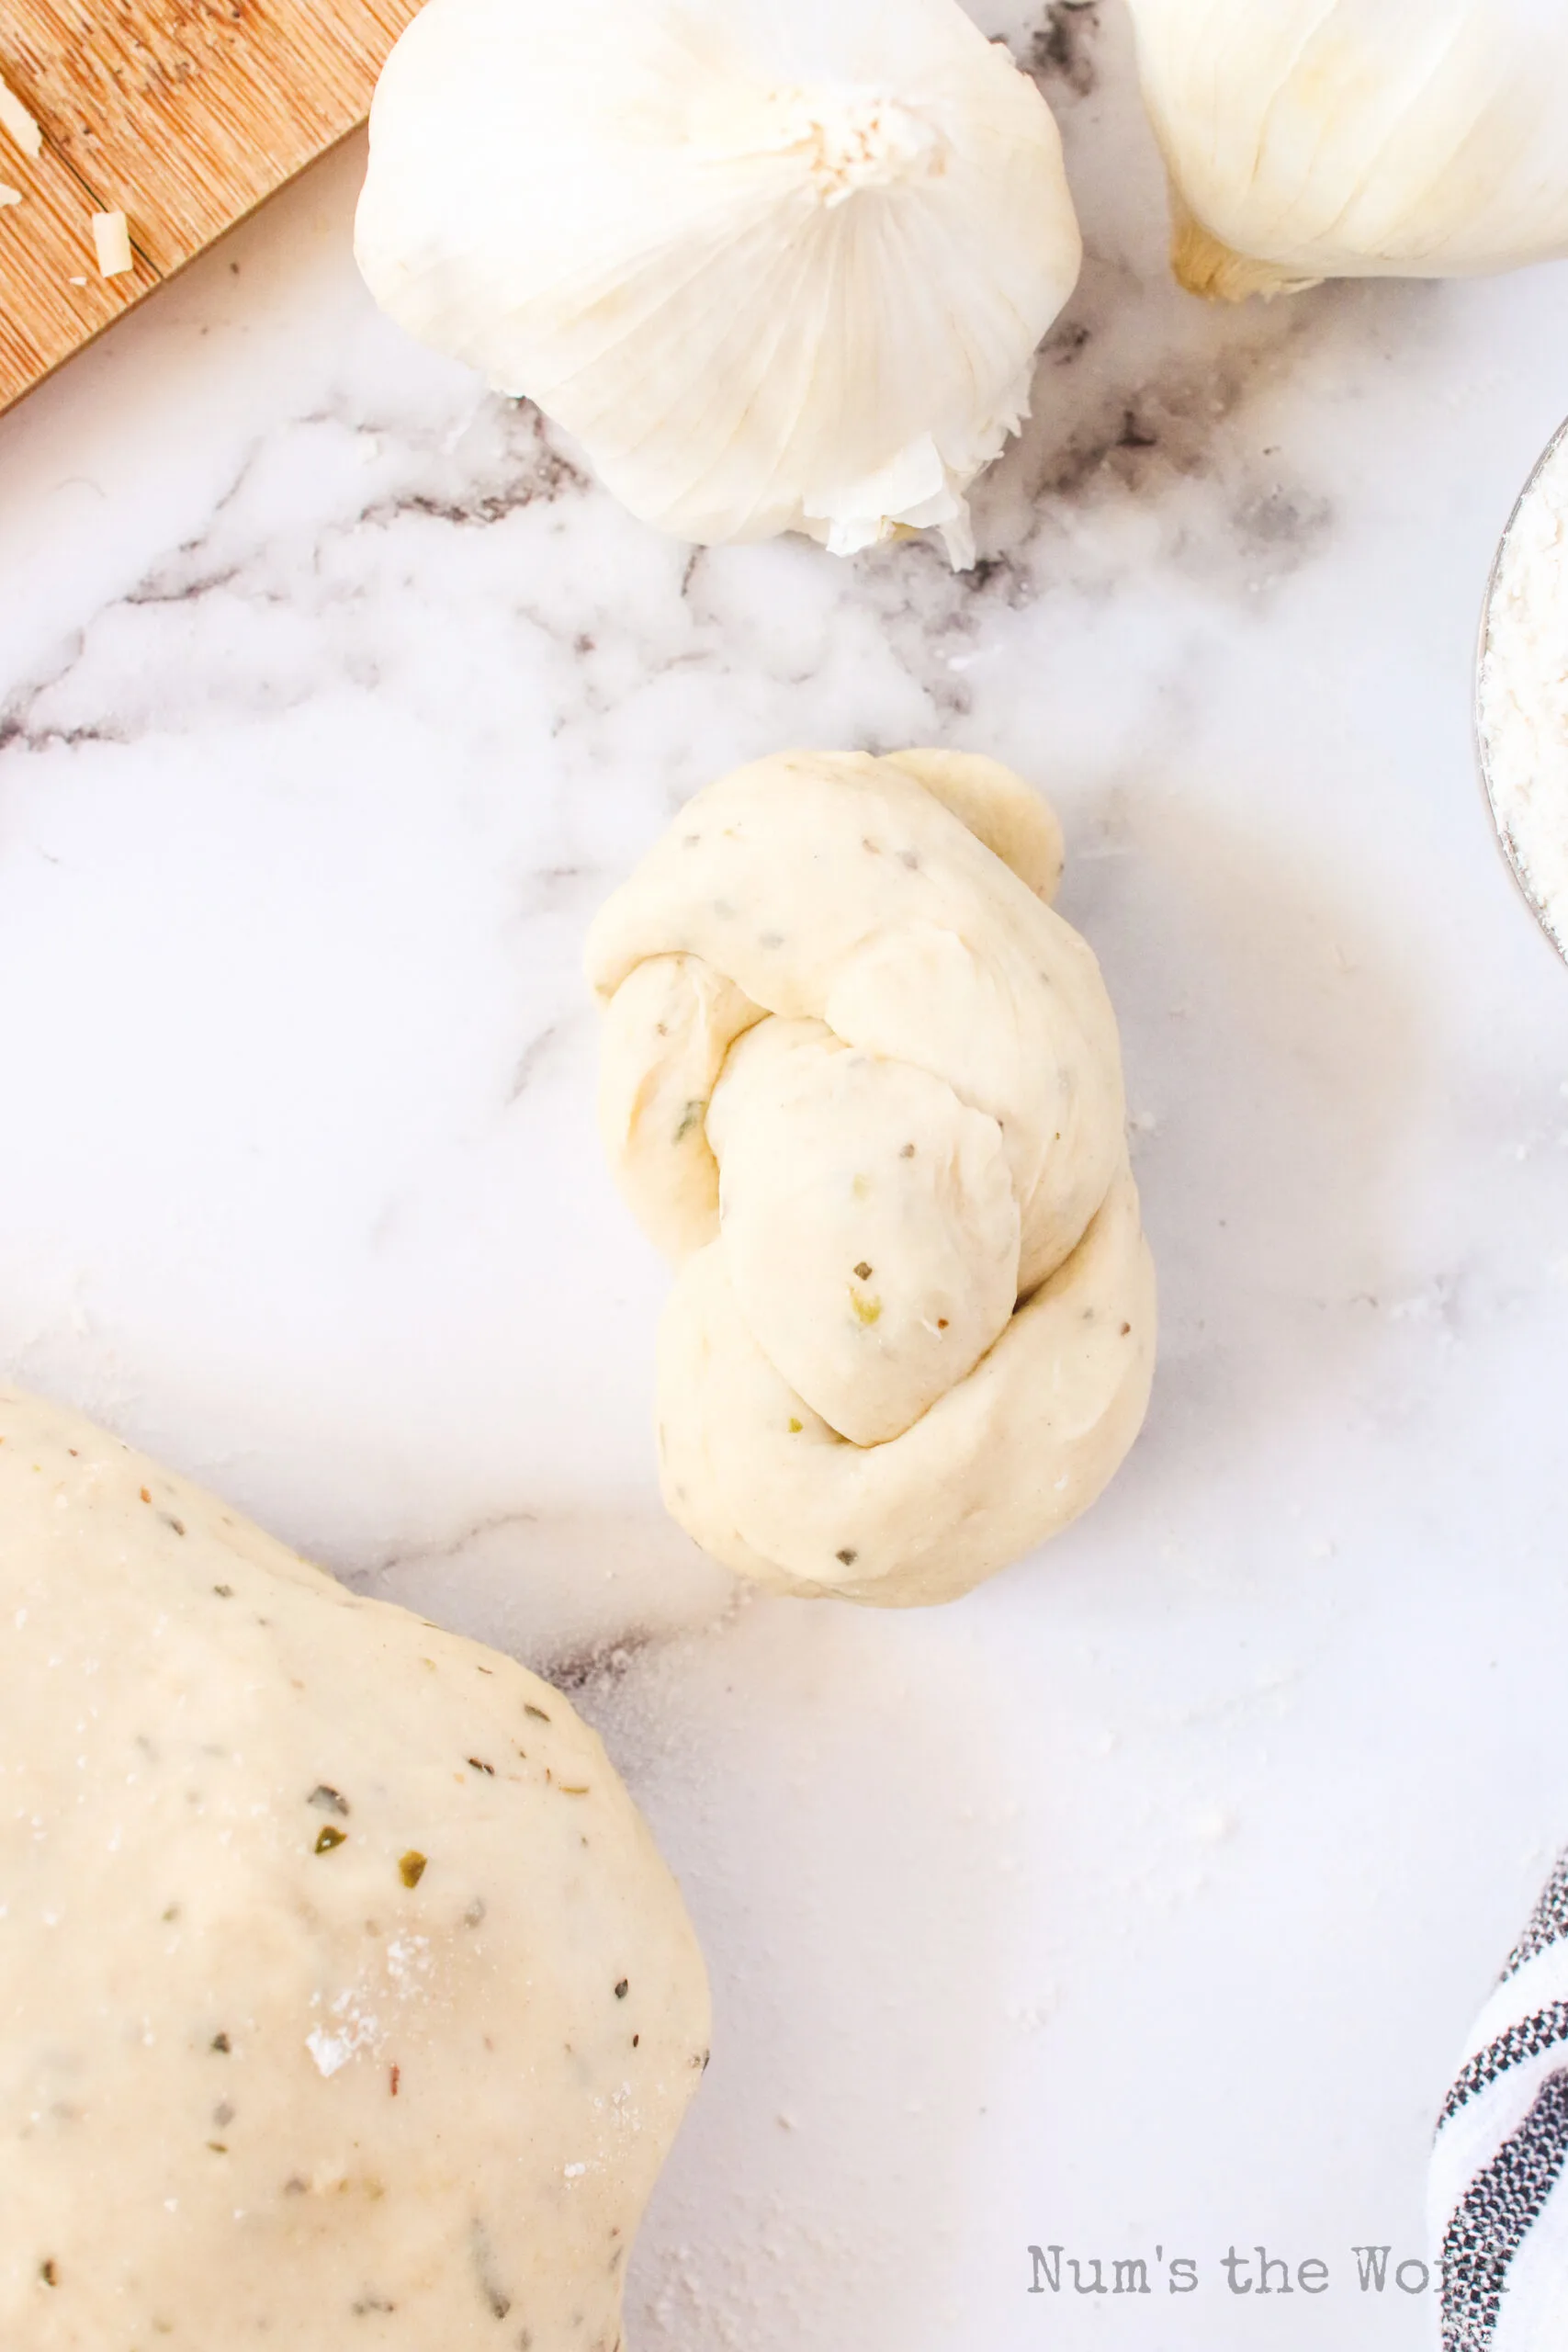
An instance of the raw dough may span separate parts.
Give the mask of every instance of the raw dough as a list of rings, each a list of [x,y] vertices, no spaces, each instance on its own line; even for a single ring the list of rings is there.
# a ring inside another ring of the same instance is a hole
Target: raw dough
[[[896,755],[791,753],[739,771],[696,796],[592,927],[586,969],[606,1009],[600,1116],[611,1164],[644,1227],[681,1268],[660,1335],[659,1415],[663,1495],[674,1517],[717,1558],[782,1590],[899,1605],[951,1598],[1061,1528],[1097,1497],[1134,1440],[1146,1407],[1156,1343],[1154,1279],[1127,1160],[1116,1023],[1092,952],[1047,905],[1061,873],[1061,834],[1046,806],[1011,772],[973,756],[921,752]]]
[[[251,2343],[289,2352],[615,2351],[627,2253],[648,2194],[705,2063],[709,2011],[703,1963],[676,1888],[601,1746],[556,1691],[507,1658],[348,1591],[212,1499],[70,1413],[0,1390],[0,2344],[9,2352],[222,2352]]]

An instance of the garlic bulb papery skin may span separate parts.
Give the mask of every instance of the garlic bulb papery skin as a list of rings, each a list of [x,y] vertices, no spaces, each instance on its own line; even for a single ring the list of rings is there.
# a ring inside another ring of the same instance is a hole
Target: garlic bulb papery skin
[[[1568,253],[1568,6],[1563,0],[1130,0],[1145,99],[1171,175],[1175,212],[1173,266],[1190,290],[1225,300],[1298,289],[1333,277],[1451,277],[1493,272]]]
[[[940,528],[957,564],[974,557],[964,492],[1027,414],[1033,351],[1075,286],[1082,251],[1054,119],[1033,84],[949,0],[430,0],[393,50],[374,97],[369,169],[357,216],[356,257],[377,301],[412,334],[479,368],[501,392],[528,397],[577,440],[607,488],[637,516],[684,539],[710,545],[802,530],[847,555],[906,529]]]

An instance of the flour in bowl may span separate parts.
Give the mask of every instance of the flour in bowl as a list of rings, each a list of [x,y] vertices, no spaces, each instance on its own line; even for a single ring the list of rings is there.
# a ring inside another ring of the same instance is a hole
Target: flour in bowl
[[[1568,956],[1568,427],[1562,428],[1527,489],[1506,537],[1493,582],[1480,669],[1479,722],[1490,794],[1499,830],[1523,888],[1556,946]]]

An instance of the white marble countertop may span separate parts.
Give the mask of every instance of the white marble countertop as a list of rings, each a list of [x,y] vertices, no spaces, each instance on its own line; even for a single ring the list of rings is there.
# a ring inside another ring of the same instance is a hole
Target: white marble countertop
[[[1568,266],[1461,287],[1364,286],[1221,314],[1165,279],[1162,183],[1132,96],[1121,18],[989,3],[982,17],[1035,55],[1063,120],[1092,258],[1040,368],[1034,424],[980,499],[981,566],[958,579],[924,546],[839,564],[803,543],[694,556],[622,517],[525,411],[503,409],[376,318],[348,254],[360,153],[335,158],[0,424],[1,1370],[81,1404],[354,1578],[512,1646],[581,1686],[683,1879],[716,1973],[716,2063],[649,2222],[627,2307],[636,2352],[1413,2347],[1430,2340],[1432,2299],[1356,2291],[1353,2244],[1419,2253],[1429,2126],[1461,2040],[1568,1824],[1562,1366],[1568,1344],[1568,986],[1495,858],[1472,765],[1470,672],[1483,577],[1514,492],[1568,403]],[[747,1600],[661,1521],[646,1419],[662,1272],[614,1198],[591,1129],[594,1020],[577,971],[586,918],[686,792],[737,761],[796,741],[885,748],[932,741],[998,753],[1055,796],[1070,839],[1065,908],[1100,951],[1123,1020],[1140,1181],[1163,1279],[1163,1361],[1146,1436],[1100,1508],[1055,1546],[950,1610],[905,1617]],[[1201,2262],[1191,2297],[1029,2298],[1029,2243]],[[1230,2295],[1217,2257],[1256,2246],[1330,2265],[1323,2297]]]

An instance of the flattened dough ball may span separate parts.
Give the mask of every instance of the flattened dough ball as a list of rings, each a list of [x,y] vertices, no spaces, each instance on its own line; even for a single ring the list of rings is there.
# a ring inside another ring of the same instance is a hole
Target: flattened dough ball
[[[0,2343],[13,2352],[206,2352],[254,2344],[293,2352],[616,2351],[626,2257],[648,2195],[705,2063],[710,2021],[704,1966],[676,1887],[597,1739],[555,1690],[507,1658],[348,1591],[215,1501],[70,1413],[0,1390]]]
[[[1138,1434],[1153,1377],[1155,1281],[1127,1160],[1117,1025],[1091,950],[1049,906],[1062,869],[1061,832],[1046,805],[1010,771],[976,756],[917,751],[895,756],[795,752],[754,764],[700,792],[593,923],[587,972],[605,1009],[600,1117],[608,1157],[635,1214],[680,1269],[660,1334],[658,1398],[662,1491],[673,1517],[728,1566],[784,1591],[898,1605],[951,1599],[1064,1526],[1097,1498]]]

